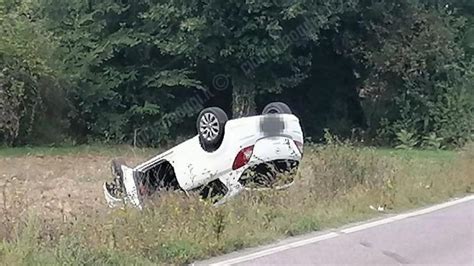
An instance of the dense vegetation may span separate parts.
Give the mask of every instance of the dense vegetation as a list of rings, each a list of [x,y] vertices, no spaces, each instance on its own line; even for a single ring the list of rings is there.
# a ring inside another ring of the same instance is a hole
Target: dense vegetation
[[[318,141],[327,127],[336,134],[384,145],[436,148],[459,146],[474,137],[474,2],[469,0],[347,0],[261,0],[257,1],[179,0],[0,0],[0,144],[12,145],[85,142],[134,143],[140,145],[160,145],[181,136],[193,133],[194,120],[202,106],[220,106],[235,117],[256,113],[270,100],[281,100],[289,103],[302,120],[306,135]]]

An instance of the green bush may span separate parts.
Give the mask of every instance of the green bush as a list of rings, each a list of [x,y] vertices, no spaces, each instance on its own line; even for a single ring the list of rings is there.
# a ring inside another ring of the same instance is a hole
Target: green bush
[[[446,86],[436,85],[436,89],[432,92],[425,91],[421,89],[417,90],[413,89],[405,92],[402,97],[396,98],[396,105],[399,106],[400,113],[400,117],[391,123],[388,131],[394,131],[399,141],[401,137],[410,142],[411,146],[436,148],[440,148],[444,146],[452,146],[461,147],[467,142],[472,139],[472,135],[474,131],[474,104],[471,100],[470,91],[466,89],[466,84],[459,83],[459,89],[451,88]],[[412,136],[403,133],[409,131]]]
[[[403,129],[400,132],[396,133],[397,139],[399,143],[399,145],[395,147],[398,149],[411,149],[418,145],[419,142],[417,138],[418,137],[416,133],[409,132]]]
[[[37,22],[36,11],[37,7],[36,2],[18,3],[14,1],[0,1],[0,144],[23,144],[32,136],[39,121],[45,118],[45,113],[50,112],[49,129],[55,126],[62,127],[56,123],[65,117],[64,110],[61,106],[65,104],[67,100],[59,87],[55,69],[59,67],[56,60],[57,43],[54,37]],[[52,91],[55,95],[49,100]]]
[[[458,40],[470,26],[464,18],[451,9],[451,5],[441,6],[427,2],[404,0],[390,3],[368,2],[361,4],[361,13],[366,15],[354,16],[362,21],[351,20],[348,25],[357,24],[357,32],[352,32],[352,26],[341,37],[347,46],[345,51],[360,64],[358,73],[361,77],[360,94],[364,99],[369,128],[373,136],[376,131],[383,144],[399,145],[401,132],[405,131],[413,134],[412,139],[418,139],[416,143],[406,140],[410,146],[422,146],[421,140],[433,134],[442,139],[440,146],[461,146],[471,138],[474,123],[473,78],[474,73],[472,60]]]

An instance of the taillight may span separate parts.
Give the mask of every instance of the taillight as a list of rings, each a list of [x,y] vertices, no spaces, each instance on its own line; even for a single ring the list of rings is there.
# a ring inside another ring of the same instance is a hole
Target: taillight
[[[301,154],[302,156],[303,154],[303,143],[302,143],[298,141],[294,141],[294,142],[298,149]]]
[[[239,152],[235,158],[232,169],[235,170],[240,168],[248,163],[253,153],[253,150],[254,146],[250,146],[243,149]]]

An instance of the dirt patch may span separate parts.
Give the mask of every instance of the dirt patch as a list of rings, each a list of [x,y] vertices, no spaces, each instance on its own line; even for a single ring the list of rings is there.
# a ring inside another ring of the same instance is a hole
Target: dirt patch
[[[8,158],[0,158],[0,207],[2,211],[13,217],[19,217],[24,214],[33,212],[41,216],[55,219],[60,218],[64,220],[74,219],[79,215],[91,214],[107,210],[102,189],[102,183],[110,178],[110,162],[113,157],[86,155],[77,155],[73,156],[31,156]],[[131,164],[136,163],[144,158],[128,158]]]

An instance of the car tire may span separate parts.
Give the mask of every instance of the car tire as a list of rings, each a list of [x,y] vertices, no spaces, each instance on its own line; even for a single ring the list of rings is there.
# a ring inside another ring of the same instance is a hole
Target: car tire
[[[289,106],[286,104],[282,102],[272,102],[265,106],[265,107],[262,112],[263,115],[270,114],[292,114],[292,112]]]
[[[228,115],[220,108],[216,107],[206,108],[207,109],[202,110],[197,119],[196,125],[199,137],[199,141],[203,149],[208,152],[212,152],[218,149],[223,141],[224,135],[225,125],[228,120]]]

